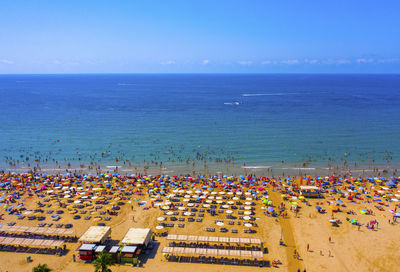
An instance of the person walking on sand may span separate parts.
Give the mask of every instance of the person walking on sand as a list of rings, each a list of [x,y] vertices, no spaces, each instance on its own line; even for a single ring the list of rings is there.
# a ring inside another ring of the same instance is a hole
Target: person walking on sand
[[[308,243],[307,246],[307,252],[309,252],[310,247]]]
[[[329,243],[331,243],[331,237],[329,237]]]

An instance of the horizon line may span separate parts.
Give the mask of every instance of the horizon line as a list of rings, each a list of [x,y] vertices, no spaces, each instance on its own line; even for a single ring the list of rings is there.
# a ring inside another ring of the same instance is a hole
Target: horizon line
[[[70,73],[65,73],[0,73],[0,76],[15,75],[219,75],[280,75],[400,75],[400,72],[392,72],[388,73],[382,72],[366,72],[362,73],[358,72],[305,72],[276,72],[278,73],[268,72],[214,72],[211,73],[207,72],[147,72],[96,72]]]

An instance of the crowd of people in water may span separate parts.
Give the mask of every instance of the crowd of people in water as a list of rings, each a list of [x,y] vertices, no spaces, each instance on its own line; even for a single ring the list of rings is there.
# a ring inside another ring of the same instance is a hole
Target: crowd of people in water
[[[270,166],[256,166],[260,163],[249,162],[244,155],[228,148],[204,146],[187,147],[183,145],[171,146],[164,146],[161,150],[143,154],[139,152],[132,153],[124,151],[120,145],[109,143],[102,152],[95,152],[83,151],[77,147],[72,150],[67,150],[60,140],[55,140],[50,151],[36,151],[30,148],[15,151],[8,150],[2,161],[0,159],[0,167],[14,171],[53,172],[93,172],[99,175],[103,172],[124,173],[132,172],[138,175],[153,173],[190,173],[195,176],[199,173],[207,174],[214,173],[218,168],[221,172],[247,175],[251,173],[270,176],[275,175],[286,176],[295,174],[300,175],[305,173],[314,175],[320,173],[337,175],[346,173],[352,175],[368,175],[373,174],[377,176],[386,175],[397,175],[397,165],[393,164],[393,155],[390,151],[370,152],[345,152],[341,156],[326,153],[322,154],[293,154],[293,159],[270,162]],[[158,139],[153,139],[154,144],[160,143]]]

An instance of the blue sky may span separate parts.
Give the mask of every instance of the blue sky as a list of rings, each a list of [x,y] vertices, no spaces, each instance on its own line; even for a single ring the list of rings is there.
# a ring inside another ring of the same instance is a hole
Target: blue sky
[[[322,1],[273,0],[229,1],[220,0],[184,1],[167,0],[159,1],[88,1],[47,1],[1,0],[0,7],[0,73],[217,73],[400,73],[400,1],[352,0]]]

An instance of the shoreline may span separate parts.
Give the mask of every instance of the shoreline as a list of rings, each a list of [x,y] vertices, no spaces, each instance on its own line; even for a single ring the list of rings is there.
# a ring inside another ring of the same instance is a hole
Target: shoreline
[[[316,176],[347,175],[365,177],[371,175],[388,177],[397,175],[397,165],[391,165],[375,164],[372,169],[370,165],[361,165],[354,167],[341,167],[330,168],[319,165],[309,165],[302,167],[297,164],[293,164],[283,163],[279,164],[267,163],[253,163],[249,165],[227,164],[214,163],[212,164],[197,165],[181,164],[164,164],[163,166],[157,165],[148,165],[140,164],[128,166],[126,165],[103,165],[89,166],[69,165],[69,167],[52,165],[45,165],[37,167],[8,167],[0,168],[1,171],[18,173],[27,172],[33,172],[55,174],[75,173],[78,174],[88,174],[113,173],[143,175],[171,175],[212,176],[216,175],[221,176],[225,175],[232,176],[245,175],[266,176],[270,177],[283,176],[302,176],[307,175]]]

